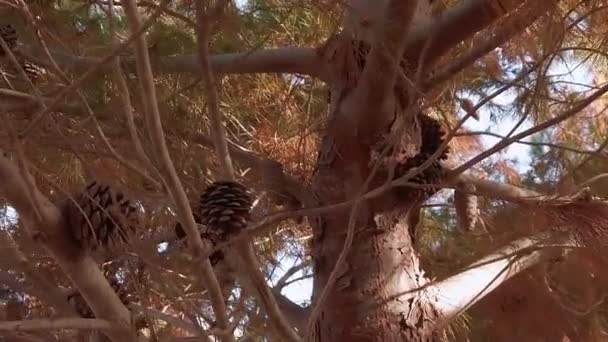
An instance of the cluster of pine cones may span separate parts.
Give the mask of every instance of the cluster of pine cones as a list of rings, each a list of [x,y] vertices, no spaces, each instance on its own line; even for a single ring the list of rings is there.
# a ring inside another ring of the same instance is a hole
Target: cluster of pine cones
[[[65,209],[72,237],[79,243],[81,249],[87,251],[104,250],[111,253],[121,253],[140,229],[143,219],[143,211],[140,205],[136,201],[105,182],[97,181],[91,181],[85,189],[72,200],[67,201]],[[222,181],[213,183],[204,190],[193,207],[193,214],[195,221],[199,224],[201,237],[215,245],[225,242],[245,229],[250,220],[250,211],[254,199],[245,186],[235,182]],[[178,240],[184,240],[186,234],[179,221],[175,226],[174,231]],[[220,249],[211,256],[211,262],[216,263],[224,257]]]
[[[15,52],[18,44],[19,37],[15,28],[11,24],[0,26],[0,35],[11,52]],[[46,72],[44,69],[35,64],[18,58],[18,62],[20,63],[23,70],[30,80],[34,82],[40,79]],[[3,64],[4,67],[12,72],[17,73],[14,64],[8,59],[8,55],[4,48],[0,45],[0,58],[4,59]],[[14,78],[19,78],[18,73]]]
[[[80,249],[85,252],[102,250],[115,256],[126,251],[142,225],[143,211],[137,202],[113,186],[101,181],[92,181],[82,192],[66,202],[64,209],[72,237],[78,244]],[[199,226],[201,238],[210,241],[213,247],[225,242],[245,229],[250,220],[250,212],[253,202],[253,197],[245,187],[239,183],[222,181],[213,183],[205,189],[193,206],[193,215]],[[218,248],[209,258],[219,278],[223,284],[234,280],[229,271],[224,272],[225,265],[221,262],[224,258],[223,248]],[[69,297],[69,301],[78,313],[85,318],[93,318],[94,314],[80,293],[76,293]],[[127,292],[115,278],[108,277],[113,288],[125,306],[132,302]],[[173,229],[177,238],[187,244],[186,234],[179,221]],[[135,320],[136,327],[145,327],[142,322]]]

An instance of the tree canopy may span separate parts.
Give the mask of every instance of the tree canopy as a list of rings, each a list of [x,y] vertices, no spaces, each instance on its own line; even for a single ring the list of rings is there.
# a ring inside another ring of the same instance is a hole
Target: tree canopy
[[[114,341],[240,340],[244,341],[323,340],[312,332],[311,315],[335,269],[318,261],[340,253],[351,232],[319,229],[335,225],[354,208],[373,216],[343,222],[386,222],[387,200],[362,181],[329,194],[309,190],[319,186],[328,139],[351,141],[354,148],[400,129],[405,152],[424,149],[424,126],[415,138],[419,119],[408,120],[411,107],[442,125],[449,153],[441,165],[448,175],[422,203],[419,225],[408,223],[412,252],[419,260],[423,287],[439,293],[432,315],[435,326],[450,341],[604,341],[608,334],[608,260],[607,151],[608,2],[603,0],[453,0],[381,1],[377,10],[365,0],[347,2],[260,0],[235,1],[147,0],[137,1],[0,0],[1,71],[0,88],[0,287],[0,340],[15,341],[90,341],[90,332],[103,331]],[[231,241],[240,255],[225,253],[228,261],[247,259],[245,250],[251,247],[259,269],[246,262],[228,299],[221,297],[224,284],[213,277],[206,238],[195,233],[201,222],[193,205],[205,188],[219,180],[236,180],[250,191],[254,200],[245,234],[253,245]],[[93,180],[110,183],[142,216],[134,239],[119,252],[83,251],[69,231],[76,225],[66,209]],[[393,259],[380,252],[377,258],[348,254],[329,294],[336,301],[341,290],[361,281],[359,258],[375,259],[389,280]],[[336,175],[366,173],[375,158],[341,150],[337,158],[359,158],[360,164],[332,166]],[[357,244],[379,234],[355,230],[350,254],[363,253]],[[174,226],[179,223],[188,243],[176,239]],[[256,276],[264,276],[268,286],[260,290]],[[419,324],[402,316],[402,326]],[[388,298],[393,295],[387,288],[378,291]],[[382,93],[398,94],[387,101]]]

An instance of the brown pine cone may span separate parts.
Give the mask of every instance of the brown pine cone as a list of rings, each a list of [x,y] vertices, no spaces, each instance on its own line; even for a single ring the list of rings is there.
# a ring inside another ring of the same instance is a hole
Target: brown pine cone
[[[116,252],[126,246],[137,231],[142,221],[142,212],[137,206],[134,201],[128,198],[121,192],[102,182],[92,181],[81,194],[76,197],[76,202],[69,200],[67,204],[68,217],[72,234],[84,250],[96,250],[100,248],[110,251]]]

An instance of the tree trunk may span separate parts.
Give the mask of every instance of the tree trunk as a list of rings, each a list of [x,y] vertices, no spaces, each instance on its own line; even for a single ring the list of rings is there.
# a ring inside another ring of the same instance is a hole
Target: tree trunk
[[[396,301],[388,298],[422,286],[428,281],[421,269],[409,235],[408,218],[410,211],[419,209],[414,201],[402,202],[394,201],[389,195],[360,204],[358,210],[353,243],[343,268],[338,270],[339,278],[324,303],[315,325],[313,334],[315,341],[432,341],[435,314],[427,296],[418,294],[401,296]],[[369,152],[354,139],[336,148],[330,137],[323,142],[323,150],[334,156],[334,160],[326,164],[321,160],[312,185],[321,205],[336,203],[352,198],[355,191],[361,188],[368,173],[366,162]],[[313,257],[315,270],[314,295],[322,292],[341,252],[347,232],[351,207],[322,216],[314,225]],[[338,155],[349,157],[341,159]]]
[[[427,341],[440,340],[434,332],[436,315],[428,293],[416,292],[410,294],[406,292],[425,285],[428,281],[420,267],[419,259],[414,250],[409,225],[413,225],[423,199],[420,190],[393,190],[369,200],[361,201],[356,209],[352,244],[341,268],[337,270],[337,278],[328,295],[322,303],[313,328],[309,326],[309,340],[320,341]],[[330,41],[324,50],[334,76],[331,86],[331,98],[330,113],[312,185],[312,189],[321,207],[354,199],[364,188],[368,191],[387,182],[388,169],[373,170],[373,155],[378,152],[379,139],[366,137],[356,125],[361,125],[353,118],[351,98],[357,93],[354,89],[364,67],[367,49],[356,50],[358,41],[351,41],[352,37],[369,41],[374,33],[369,31],[382,23],[381,11],[363,12],[359,1],[359,8],[344,25],[359,34],[339,34],[334,42]],[[353,206],[316,217],[316,222],[312,222],[314,236],[312,251],[315,272],[313,295],[313,304],[318,301],[342,252],[349,228],[350,216]],[[417,26],[429,13],[426,0],[420,0],[410,26]],[[404,113],[408,102],[397,100],[389,115],[394,121],[399,113]],[[383,108],[377,110],[371,107],[364,117],[377,118]],[[406,134],[415,135],[421,132],[406,127]],[[369,18],[358,18],[356,13],[371,13]],[[396,85],[394,98],[402,97]],[[405,137],[410,142],[412,137]]]
[[[455,18],[475,14],[476,21],[444,33],[441,40],[431,40],[431,51],[421,52],[423,44],[403,44],[406,40],[417,41],[407,34],[418,34],[433,21],[433,0],[372,2],[364,0],[353,0],[343,25],[344,30],[329,41],[321,51],[331,91],[329,116],[311,187],[320,207],[353,200],[365,192],[376,188],[406,173],[426,160],[437,151],[444,139],[435,122],[419,111],[409,83],[393,74],[404,73],[410,81],[416,82],[448,49],[516,8],[523,0],[470,0],[437,22],[450,24]],[[420,265],[413,241],[421,204],[435,191],[400,187],[347,207],[310,219],[313,230],[312,255],[314,263],[314,279],[312,321],[308,327],[309,341],[437,341],[445,339],[444,328],[446,310],[438,299],[441,289],[431,286]],[[439,182],[443,172],[438,160],[410,182],[429,184]]]

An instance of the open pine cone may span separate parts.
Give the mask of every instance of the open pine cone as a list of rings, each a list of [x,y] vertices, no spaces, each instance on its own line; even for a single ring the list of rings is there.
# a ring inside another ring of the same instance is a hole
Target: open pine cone
[[[102,248],[108,251],[116,251],[128,244],[131,238],[137,231],[142,221],[142,213],[133,200],[129,199],[121,192],[102,182],[92,181],[81,194],[76,197],[76,203],[70,200],[67,204],[67,209],[71,232],[75,239],[80,243],[82,248],[86,250],[95,250]]]
[[[13,50],[17,45],[18,36],[16,31],[14,27],[12,25],[9,24],[0,26],[0,35],[2,38],[6,43],[11,50]],[[2,57],[6,55],[6,51],[1,47],[0,48],[0,57]]]
[[[236,182],[223,181],[213,183],[202,193],[196,206],[193,210],[195,222],[203,226],[201,229],[201,238],[209,240],[215,245],[221,242],[227,241],[231,237],[236,235],[246,228],[250,218],[250,212],[253,202],[253,198],[244,186]],[[175,227],[175,233],[178,239],[184,239],[187,235],[179,222]],[[210,255],[211,263],[215,264],[224,258],[220,250]]]
[[[445,131],[439,122],[433,118],[425,114],[420,113],[418,116],[421,132],[421,142],[420,151],[413,157],[398,165],[395,170],[395,175],[398,177],[405,175],[410,169],[420,166],[432,156],[441,146],[445,140]],[[425,170],[417,174],[412,178],[408,180],[408,182],[420,184],[437,184],[443,177],[444,169],[443,171],[442,161],[448,158],[449,149],[445,148],[439,155]],[[422,193],[427,198],[433,195],[438,190],[430,186],[422,191],[413,191],[414,194]]]

